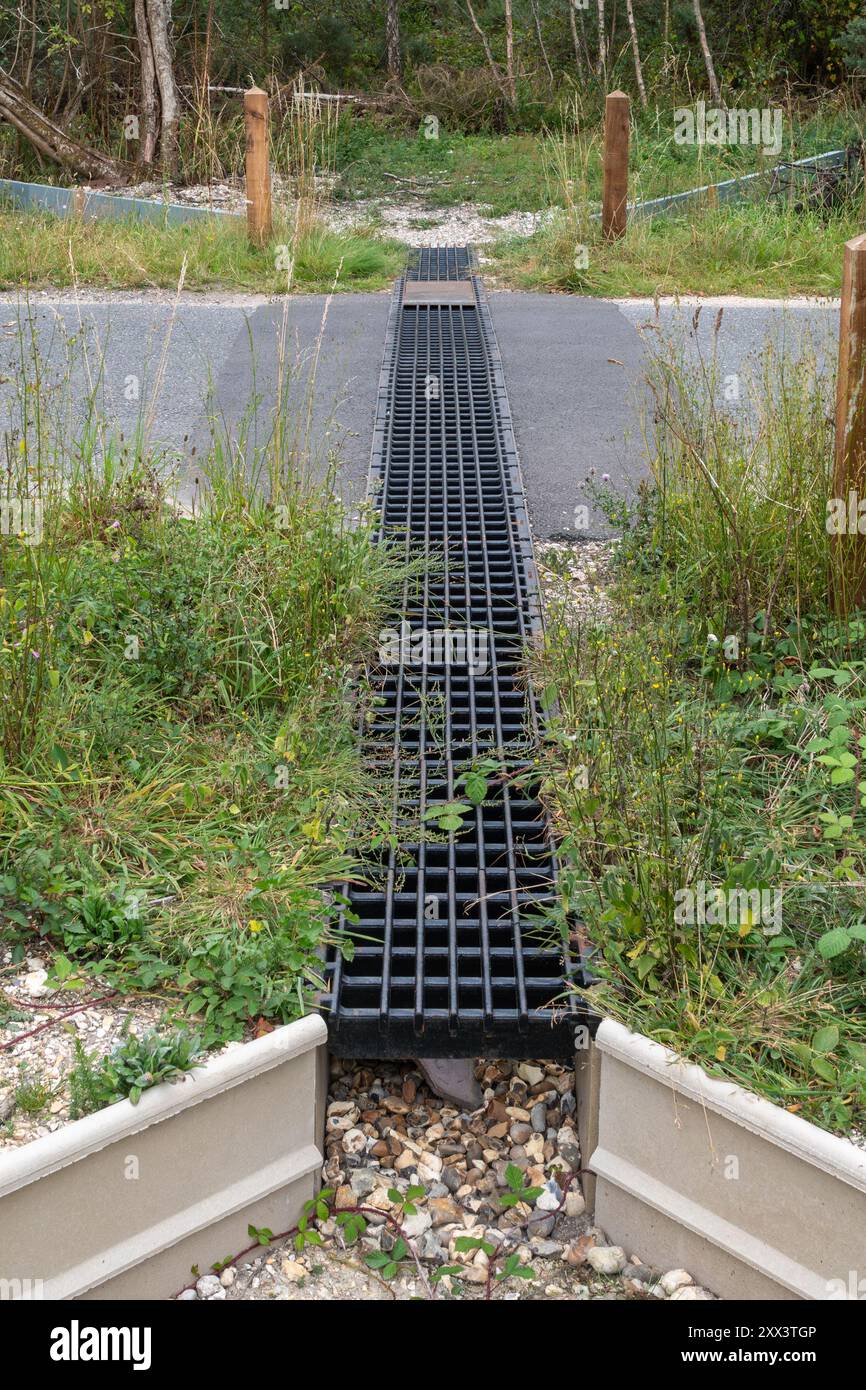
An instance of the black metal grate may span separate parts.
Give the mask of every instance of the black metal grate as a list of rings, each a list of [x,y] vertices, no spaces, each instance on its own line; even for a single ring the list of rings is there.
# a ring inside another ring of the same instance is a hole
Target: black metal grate
[[[406,272],[406,279],[413,281],[453,281],[470,279],[474,266],[474,258],[470,247],[430,247],[420,249],[415,260]]]
[[[521,675],[526,645],[539,623],[536,578],[523,495],[495,336],[479,280],[474,304],[403,304],[401,281],[392,301],[370,482],[380,510],[382,540],[426,559],[425,576],[405,584],[400,614],[405,640],[373,678],[380,699],[370,745],[393,764],[392,823],[429,827],[388,855],[376,883],[347,889],[356,947],[352,961],[330,958],[328,1012],[331,1048],[340,1055],[457,1056],[499,1052],[512,1056],[566,1056],[574,1050],[573,1027],[581,1019],[563,978],[578,971],[566,957],[550,916],[556,893],[556,858],[545,816],[532,787],[530,770],[539,735],[539,710]],[[462,776],[484,756],[499,760],[503,774],[493,774],[485,801],[464,815],[459,830],[441,833],[426,813],[465,797]],[[423,250],[413,271],[433,279],[465,278],[472,260],[466,247]],[[430,651],[420,664],[412,648],[422,633],[478,634],[468,651]]]

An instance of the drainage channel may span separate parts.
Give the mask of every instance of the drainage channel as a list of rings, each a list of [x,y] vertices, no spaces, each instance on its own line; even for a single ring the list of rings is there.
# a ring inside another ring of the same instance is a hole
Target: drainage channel
[[[391,816],[396,839],[407,824],[420,828],[392,847],[364,884],[343,886],[348,905],[341,924],[356,942],[352,960],[329,956],[326,1007],[331,1051],[340,1056],[565,1058],[574,1054],[576,1027],[590,1022],[569,985],[584,984],[583,963],[570,955],[557,920],[557,856],[532,773],[542,726],[538,703],[524,672],[526,649],[541,623],[535,564],[501,361],[486,296],[469,247],[424,248],[395,287],[388,323],[372,451],[370,491],[378,509],[379,539],[420,562],[418,576],[405,581],[400,608],[372,674],[376,714],[369,735],[371,751],[392,769]]]

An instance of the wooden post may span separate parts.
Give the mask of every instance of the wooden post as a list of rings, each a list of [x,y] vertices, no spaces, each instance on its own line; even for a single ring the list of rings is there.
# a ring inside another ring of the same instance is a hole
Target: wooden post
[[[605,109],[603,169],[602,229],[604,238],[614,240],[625,234],[627,219],[628,171],[630,104],[629,96],[620,90],[607,95]]]
[[[861,235],[845,243],[838,355],[835,452],[833,476],[833,497],[837,524],[833,529],[837,562],[833,567],[833,600],[838,612],[866,604],[866,537],[859,532],[859,502],[866,500],[866,235]],[[854,506],[850,505],[850,493],[855,497]]]
[[[270,237],[272,230],[271,186],[269,166],[269,99],[267,93],[254,86],[244,94],[245,140],[245,166],[248,230],[250,241],[257,246],[264,246]]]

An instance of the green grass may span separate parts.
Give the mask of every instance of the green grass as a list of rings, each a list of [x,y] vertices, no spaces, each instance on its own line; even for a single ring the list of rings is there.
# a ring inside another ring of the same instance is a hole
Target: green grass
[[[617,559],[613,617],[606,625],[580,624],[555,613],[542,666],[547,689],[558,697],[548,786],[563,839],[565,901],[599,949],[595,964],[602,983],[591,992],[600,1008],[708,1068],[743,1083],[794,1112],[844,1134],[866,1122],[866,923],[862,909],[866,867],[866,664],[862,655],[866,621],[856,612],[837,616],[828,605],[828,542],[824,525],[832,455],[832,384],[805,359],[794,369],[766,352],[765,378],[754,384],[755,431],[738,430],[721,412],[714,358],[689,375],[675,354],[660,360],[653,377],[656,396],[651,480],[633,501]],[[721,895],[725,910],[687,916],[685,890]]]
[[[336,150],[337,196],[345,201],[370,196],[398,202],[409,194],[433,208],[465,202],[488,204],[496,216],[517,210],[534,211],[560,202],[558,178],[551,159],[551,141],[560,138],[560,131],[502,135],[464,134],[441,123],[437,139],[426,139],[423,129],[405,133],[359,118],[341,124]],[[634,106],[634,127],[630,144],[630,197],[637,200],[663,196],[772,166],[778,160],[748,146],[677,145],[674,140],[674,105],[643,113]],[[785,118],[782,158],[793,159],[835,148],[857,139],[858,116],[830,105],[817,112]],[[573,109],[567,113],[567,143],[577,128],[585,145],[585,169],[581,170],[589,199],[600,201],[602,182],[601,122],[575,117]]]
[[[0,537],[0,930],[19,960],[36,946],[53,949],[52,981],[71,992],[90,977],[162,999],[169,1019],[193,1020],[206,1045],[243,1034],[256,1019],[286,1022],[308,1011],[321,972],[316,952],[335,932],[340,899],[322,891],[356,872],[356,855],[379,830],[376,788],[359,758],[355,672],[376,634],[401,575],[392,556],[374,544],[368,518],[351,527],[333,492],[333,478],[316,484],[302,429],[279,411],[255,452],[241,430],[228,447],[218,433],[202,468],[210,484],[196,520],[173,506],[174,481],[141,439],[116,444],[90,400],[75,438],[52,426],[64,416],[65,383],[56,410],[22,326],[21,443],[7,465],[6,496],[39,495],[43,504],[42,535],[33,545],[12,534]]]
[[[696,208],[686,216],[669,214],[633,223],[619,242],[604,243],[598,223],[576,225],[563,215],[528,239],[502,241],[494,250],[491,269],[498,282],[517,288],[616,297],[686,294],[716,295],[735,294],[774,297],[839,294],[844,242],[859,232],[863,221],[854,208],[823,218],[815,212],[796,213],[784,207],[747,203],[714,209]],[[577,245],[588,248],[588,269],[575,268]]]
[[[242,218],[235,227],[214,219],[170,228],[148,223],[61,220],[37,213],[0,211],[0,284],[3,288],[52,286],[63,287],[76,283],[115,289],[177,286],[184,263],[186,289],[227,287],[260,294],[285,293],[287,285],[286,252],[294,258],[293,290],[321,293],[332,289],[368,291],[384,288],[402,267],[406,253],[394,244],[361,232],[336,232],[317,227],[295,244],[292,226],[276,224],[271,245],[261,250],[250,246]]]

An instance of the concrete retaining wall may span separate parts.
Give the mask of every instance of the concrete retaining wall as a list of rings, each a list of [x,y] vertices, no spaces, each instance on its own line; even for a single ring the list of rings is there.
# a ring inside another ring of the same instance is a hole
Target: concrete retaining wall
[[[193,1264],[201,1271],[249,1245],[248,1224],[280,1232],[295,1224],[305,1201],[319,1188],[327,1081],[326,1026],[319,1016],[310,1016],[222,1054],[175,1083],[165,1083],[145,1092],[136,1106],[125,1100],[0,1157],[0,1280],[6,1297],[164,1299],[190,1281]]]
[[[581,1126],[594,1139],[588,1163],[596,1176],[595,1219],[613,1242],[658,1268],[686,1267],[697,1281],[726,1298],[769,1299],[825,1299],[857,1296],[858,1279],[866,1292],[866,1152],[732,1083],[711,1077],[666,1048],[608,1019],[597,1030],[595,1063],[587,1063],[587,1078],[596,1066],[596,1116],[585,1115]],[[592,1107],[592,1088],[585,1083],[580,1100]]]

